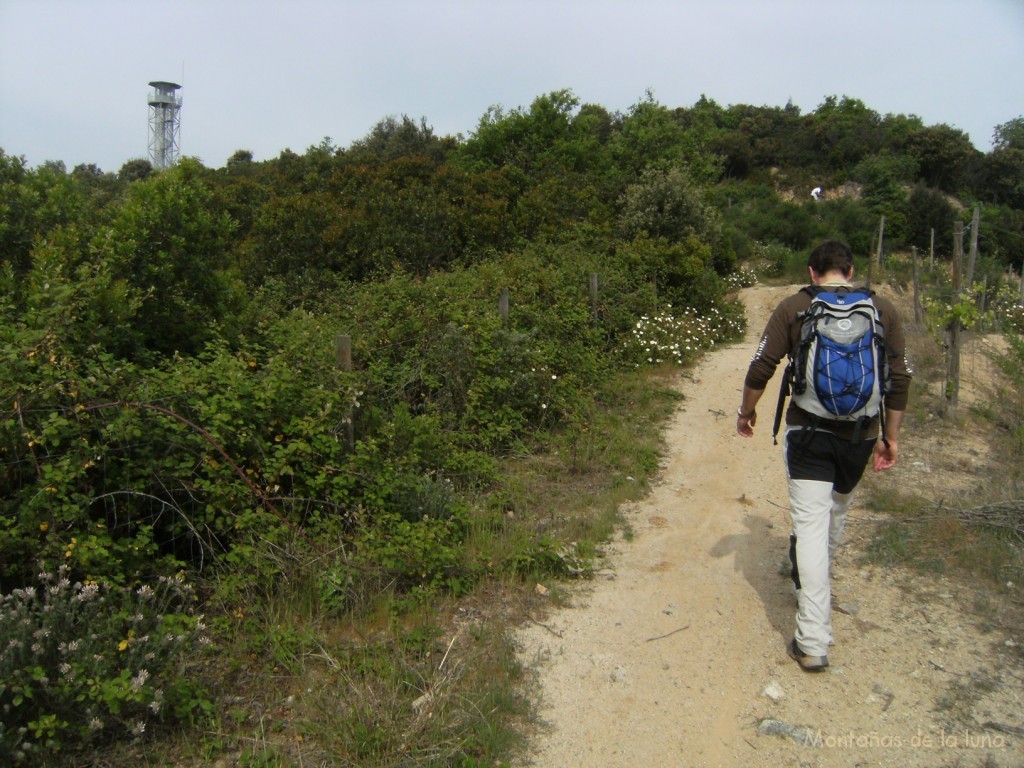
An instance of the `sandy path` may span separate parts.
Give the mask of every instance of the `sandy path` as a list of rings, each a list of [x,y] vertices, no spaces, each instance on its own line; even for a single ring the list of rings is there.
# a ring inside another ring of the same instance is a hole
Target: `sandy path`
[[[959,720],[936,707],[958,676],[979,672],[979,656],[1006,640],[1001,636],[982,637],[957,608],[957,587],[936,578],[918,586],[935,597],[924,610],[906,600],[909,576],[850,565],[851,556],[840,553],[834,589],[839,599],[858,602],[857,616],[835,615],[837,641],[827,674],[807,675],[785,656],[784,644],[792,635],[795,609],[790,582],[779,573],[788,548],[788,504],[780,454],[770,437],[776,389],[773,381],[761,405],[755,439],[736,437],[734,416],[744,372],[769,311],[789,289],[762,287],[743,291],[750,322],[746,340],[710,354],[683,388],[686,401],[669,426],[661,479],[648,497],[624,512],[634,536],[610,546],[608,568],[575,593],[575,606],[554,612],[519,636],[522,659],[539,674],[545,730],[532,741],[532,765],[543,767],[746,766],[944,765],[960,758],[967,767],[991,754],[998,766],[1024,764],[1020,737],[968,726],[987,715],[973,710]],[[970,707],[989,706],[987,717],[1006,723],[1023,710],[1020,687],[1001,689],[1008,701],[969,701]],[[863,538],[854,519],[849,539]]]

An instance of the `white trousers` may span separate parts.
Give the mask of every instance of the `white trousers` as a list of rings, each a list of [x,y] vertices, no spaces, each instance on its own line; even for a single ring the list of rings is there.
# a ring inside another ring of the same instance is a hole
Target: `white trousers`
[[[830,570],[833,557],[842,542],[847,513],[853,500],[853,492],[841,493],[835,490],[835,483],[830,481],[793,478],[788,459],[788,443],[791,438],[801,439],[800,430],[787,430],[783,443],[786,462],[793,534],[795,538],[794,582],[798,585],[795,641],[803,652],[813,656],[826,656],[832,641]]]

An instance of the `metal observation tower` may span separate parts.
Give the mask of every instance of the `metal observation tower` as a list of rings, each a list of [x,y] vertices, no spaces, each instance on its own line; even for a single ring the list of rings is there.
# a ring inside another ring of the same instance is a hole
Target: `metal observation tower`
[[[153,81],[148,84],[154,89],[148,94],[149,114],[149,157],[154,168],[165,169],[177,162],[179,155],[180,110],[182,102],[181,96],[175,94],[182,86],[173,82]]]

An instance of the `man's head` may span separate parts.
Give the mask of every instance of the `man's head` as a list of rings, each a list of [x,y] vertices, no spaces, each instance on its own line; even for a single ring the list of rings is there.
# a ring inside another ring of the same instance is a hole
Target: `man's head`
[[[822,278],[831,273],[839,273],[848,280],[852,277],[854,265],[852,252],[846,244],[838,240],[830,239],[819,244],[811,253],[808,259],[808,266],[812,273],[812,278]]]

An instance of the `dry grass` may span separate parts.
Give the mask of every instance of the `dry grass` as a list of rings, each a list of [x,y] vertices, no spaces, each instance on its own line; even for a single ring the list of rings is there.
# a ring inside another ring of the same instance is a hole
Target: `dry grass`
[[[962,360],[959,407],[953,409],[945,396],[945,354],[937,338],[926,329],[908,325],[908,353],[915,368],[915,377],[900,446],[900,463],[890,472],[877,476],[869,471],[863,485],[880,525],[867,549],[867,559],[880,564],[900,564],[926,571],[958,575],[1014,609],[999,612],[1003,622],[1015,623],[1017,631],[1024,630],[1024,499],[1024,463],[1020,441],[1024,410],[1019,406],[1024,388],[1024,375],[1008,375],[998,360],[1009,351],[1004,339],[983,334],[966,335]]]

